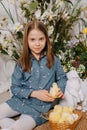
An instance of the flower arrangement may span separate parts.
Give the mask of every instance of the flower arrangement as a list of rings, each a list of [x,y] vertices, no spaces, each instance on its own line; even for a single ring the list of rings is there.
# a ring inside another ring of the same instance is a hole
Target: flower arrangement
[[[47,27],[49,36],[50,39],[52,44],[54,53],[58,55],[66,72],[70,71],[72,69],[76,69],[80,75],[82,77],[83,77],[87,76],[86,72],[87,70],[87,45],[86,40],[87,32],[86,23],[84,19],[82,19],[81,15],[85,8],[81,8],[80,4],[81,0],[77,0],[77,1],[73,3],[69,0],[57,0],[53,1],[49,0],[46,1],[42,0],[8,0],[8,2],[10,6],[7,8],[4,3],[5,0],[0,0],[0,3],[4,9],[7,14],[7,18],[2,16],[2,18],[0,15],[0,52],[8,55],[14,59],[16,60],[19,58],[22,48],[22,44],[24,28],[25,24],[30,21],[35,19],[43,21]],[[74,32],[73,34],[74,28],[74,26],[78,26],[81,22],[84,28],[81,32],[78,28],[79,32],[77,36]],[[11,11],[11,6],[14,10],[14,15]]]
[[[71,40],[67,46],[66,47],[66,51],[64,52],[60,50],[59,52],[59,56],[64,68],[65,72],[67,72],[71,70],[76,70],[78,73],[80,77],[85,78],[87,77],[87,28],[83,28],[82,33],[81,31],[77,37],[76,36],[77,41],[75,41],[75,43]],[[74,46],[71,46],[72,45]]]

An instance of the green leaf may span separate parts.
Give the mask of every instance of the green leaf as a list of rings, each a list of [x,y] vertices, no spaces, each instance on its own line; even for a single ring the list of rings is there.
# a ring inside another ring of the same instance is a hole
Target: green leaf
[[[19,59],[19,55],[18,54],[14,49],[13,56],[15,59]]]
[[[38,5],[38,2],[36,1],[34,1],[30,3],[29,8],[30,11],[35,11]]]
[[[87,51],[83,52],[82,51],[81,60],[82,61],[87,61]]]

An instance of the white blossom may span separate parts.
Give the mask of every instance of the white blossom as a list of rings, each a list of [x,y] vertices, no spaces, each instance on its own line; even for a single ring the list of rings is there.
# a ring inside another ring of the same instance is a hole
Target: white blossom
[[[12,28],[13,31],[17,32],[23,29],[23,25],[22,25],[19,23],[15,23]]]
[[[41,10],[39,8],[37,11],[36,9],[35,15],[36,19],[40,19],[41,15]]]
[[[48,29],[48,34],[49,36],[53,33],[54,29],[54,27],[53,26],[49,26]]]

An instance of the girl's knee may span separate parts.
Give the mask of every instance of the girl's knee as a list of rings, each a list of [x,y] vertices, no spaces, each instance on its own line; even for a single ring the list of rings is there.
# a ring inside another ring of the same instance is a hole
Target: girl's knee
[[[11,125],[16,121],[10,118],[5,118],[1,120],[0,119],[0,124],[1,128],[7,128],[11,126]]]

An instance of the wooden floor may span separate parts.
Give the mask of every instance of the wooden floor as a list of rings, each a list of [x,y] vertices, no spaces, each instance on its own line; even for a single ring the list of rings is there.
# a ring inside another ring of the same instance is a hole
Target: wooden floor
[[[75,129],[76,130],[87,130],[87,112],[83,113],[82,112],[82,117],[77,126]],[[52,128],[50,126],[49,122],[46,122],[46,123],[42,125],[35,128],[34,130],[52,130]],[[5,101],[10,98],[10,96],[9,92],[5,92],[5,93],[0,94],[0,103],[4,102]]]

